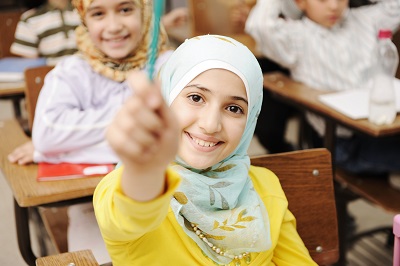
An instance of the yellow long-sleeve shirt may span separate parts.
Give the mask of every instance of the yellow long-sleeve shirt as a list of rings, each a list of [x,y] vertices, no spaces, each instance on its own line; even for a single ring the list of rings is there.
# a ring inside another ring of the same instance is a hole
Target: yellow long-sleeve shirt
[[[134,201],[123,194],[121,187],[121,178],[123,169],[119,168],[108,175],[99,183],[94,194],[94,206],[97,220],[114,266],[143,265],[174,265],[178,266],[195,265],[216,265],[213,261],[204,255],[197,245],[183,230],[176,220],[174,214],[169,206],[170,200],[180,181],[180,177],[175,172],[167,171],[167,191],[157,199],[146,203]],[[255,188],[263,201],[269,215],[272,246],[269,250],[259,253],[251,253],[251,263],[247,264],[242,260],[241,265],[289,266],[317,265],[311,258],[296,230],[296,219],[288,209],[288,203],[278,179],[272,172],[264,168],[252,166],[249,173]],[[229,265],[235,265],[234,261]]]

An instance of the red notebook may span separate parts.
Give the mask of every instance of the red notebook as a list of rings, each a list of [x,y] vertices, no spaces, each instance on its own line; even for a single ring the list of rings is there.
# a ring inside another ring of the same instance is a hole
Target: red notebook
[[[50,181],[72,179],[81,178],[85,177],[102,176],[106,175],[110,172],[115,168],[115,164],[75,164],[67,163],[53,164],[41,162],[42,163],[38,163],[38,170],[37,181]]]

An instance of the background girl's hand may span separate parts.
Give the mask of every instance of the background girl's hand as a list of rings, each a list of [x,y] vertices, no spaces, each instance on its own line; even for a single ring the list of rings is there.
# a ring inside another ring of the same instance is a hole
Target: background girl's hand
[[[146,175],[150,173],[160,172],[164,173],[167,165],[174,160],[178,147],[178,130],[176,121],[172,112],[166,104],[163,99],[160,91],[159,84],[150,82],[144,72],[132,72],[128,78],[128,83],[134,90],[133,95],[124,104],[107,130],[106,137],[112,147],[121,159],[126,169],[132,169],[139,175]]]
[[[20,165],[25,165],[33,162],[34,152],[34,148],[33,143],[31,140],[19,146],[11,152],[8,156],[8,160],[13,163],[17,163]]]
[[[182,8],[176,8],[172,10],[166,14],[161,18],[161,21],[165,28],[167,30],[185,25],[188,22],[189,18],[188,9],[184,7],[180,7]]]

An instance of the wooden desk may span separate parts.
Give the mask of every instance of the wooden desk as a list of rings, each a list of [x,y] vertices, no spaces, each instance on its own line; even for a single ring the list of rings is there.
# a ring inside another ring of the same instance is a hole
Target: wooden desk
[[[323,117],[326,123],[326,131],[324,137],[324,146],[331,151],[333,161],[335,146],[335,133],[337,125],[342,125],[360,133],[369,135],[375,137],[382,137],[400,134],[400,115],[397,116],[393,124],[378,126],[369,122],[367,119],[354,120],[333,109],[318,100],[318,96],[327,92],[317,90],[300,83],[294,81],[283,74],[279,73],[264,74],[264,88],[269,91],[278,99],[304,111],[311,111]],[[357,195],[361,195],[372,202],[389,211],[396,211],[396,214],[400,208],[399,204],[400,192],[392,188],[383,181],[370,178],[369,180],[358,178],[338,170],[335,174],[335,180],[340,184],[346,184],[346,187],[337,186],[336,193],[337,210],[339,222],[340,246],[340,258],[339,265],[345,265],[345,258],[346,246],[348,241],[346,223],[347,203],[356,196],[350,192],[356,191]],[[352,190],[346,190],[347,187]]]
[[[24,98],[25,90],[25,83],[26,82],[23,81],[19,82],[0,82],[0,99],[11,99],[13,103],[13,107],[15,114],[16,117],[19,118],[21,117],[21,113],[20,100]]]
[[[95,177],[69,180],[45,182],[36,182],[37,165],[33,164],[25,166],[21,166],[16,164],[12,164],[8,161],[7,156],[14,148],[30,140],[24,133],[17,120],[8,120],[6,121],[0,121],[0,141],[1,145],[0,152],[0,168],[10,187],[13,193],[14,199],[14,205],[18,242],[21,253],[25,261],[30,265],[35,265],[36,258],[32,251],[30,238],[29,227],[28,209],[33,207],[71,204],[75,202],[90,201],[96,186],[102,177]]]
[[[93,253],[89,250],[83,250],[81,251],[64,253],[56,255],[49,256],[38,258],[36,261],[36,266],[67,266],[71,265],[80,266],[99,266],[99,265],[95,259]]]
[[[335,130],[337,124],[345,126],[355,131],[375,137],[380,137],[400,134],[400,115],[397,116],[393,124],[378,126],[369,122],[367,119],[354,120],[322,103],[318,98],[318,96],[329,92],[313,89],[303,84],[294,81],[283,74],[277,72],[264,75],[264,88],[271,92],[282,101],[306,111],[311,111],[325,118],[327,128],[325,136],[325,146],[333,153]]]

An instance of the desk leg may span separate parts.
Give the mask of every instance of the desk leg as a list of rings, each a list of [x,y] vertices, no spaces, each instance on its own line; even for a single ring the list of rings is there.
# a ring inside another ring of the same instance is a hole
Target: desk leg
[[[348,232],[347,227],[348,222],[347,207],[348,201],[344,189],[335,181],[335,195],[337,214],[338,225],[339,241],[339,261],[334,266],[342,266],[346,265],[347,239]],[[333,120],[326,118],[325,121],[326,126],[324,140],[324,145],[331,153],[332,167],[333,171],[333,175],[335,175],[335,156],[336,128],[336,124]]]
[[[12,98],[13,107],[15,116],[16,118],[20,118],[22,117],[21,108],[21,98],[17,97],[18,98]]]
[[[325,121],[326,126],[324,140],[324,147],[328,149],[331,153],[331,154],[332,165],[335,165],[335,156],[336,128],[336,123],[333,122],[335,121],[326,118]]]
[[[30,266],[36,266],[36,257],[33,252],[32,249],[30,236],[29,221],[28,208],[24,207],[20,207],[14,198],[14,209],[16,224],[17,235],[19,248],[22,256],[26,263]]]

